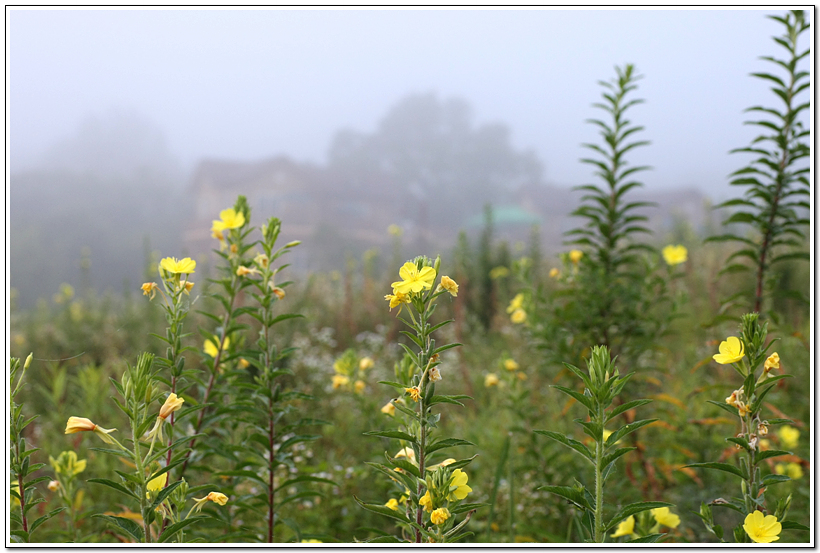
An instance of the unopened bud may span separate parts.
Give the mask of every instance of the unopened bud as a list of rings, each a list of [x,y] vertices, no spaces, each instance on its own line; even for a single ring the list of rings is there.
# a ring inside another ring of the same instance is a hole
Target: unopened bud
[[[295,247],[301,244],[301,241],[299,240],[295,240],[290,242],[285,245],[286,248],[290,248]]]
[[[24,370],[27,370],[29,367],[33,358],[33,352],[27,356],[27,357],[24,363]]]

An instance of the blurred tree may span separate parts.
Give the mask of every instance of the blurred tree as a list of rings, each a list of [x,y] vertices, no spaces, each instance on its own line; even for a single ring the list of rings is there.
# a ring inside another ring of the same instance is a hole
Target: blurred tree
[[[467,101],[456,98],[440,101],[434,93],[410,95],[395,105],[385,116],[374,133],[367,134],[349,130],[340,131],[332,142],[329,153],[329,168],[341,177],[346,186],[356,189],[356,182],[366,179],[360,175],[381,174],[384,185],[389,187],[405,208],[414,229],[408,229],[422,247],[434,241],[433,232],[443,226],[459,227],[467,216],[480,212],[484,204],[500,202],[512,191],[522,185],[541,182],[542,166],[532,152],[517,152],[510,143],[510,130],[501,123],[474,125],[472,111]]]

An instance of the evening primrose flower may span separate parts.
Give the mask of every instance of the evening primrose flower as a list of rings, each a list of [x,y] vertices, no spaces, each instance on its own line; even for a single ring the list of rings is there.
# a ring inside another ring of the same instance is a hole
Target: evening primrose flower
[[[354,390],[356,393],[361,394],[364,390],[366,386],[365,382],[361,380],[357,380],[354,384]]]
[[[472,491],[471,487],[467,485],[468,477],[461,469],[455,469],[451,475],[450,484],[450,492],[447,499],[450,501],[462,500]]]
[[[736,337],[730,335],[727,340],[720,343],[719,348],[719,354],[713,355],[713,359],[720,364],[730,364],[740,361],[745,356],[743,343]]]
[[[802,468],[800,464],[795,462],[791,462],[787,464],[779,463],[775,465],[775,472],[780,475],[787,474],[791,479],[795,480],[799,479],[803,477],[803,472]]]
[[[510,271],[507,267],[499,266],[492,269],[489,274],[490,278],[494,280],[508,276]]]
[[[285,296],[285,292],[282,288],[274,286],[271,286],[272,292],[277,298],[278,300],[282,300]],[[272,281],[270,284],[272,285]]]
[[[219,492],[211,492],[205,497],[200,499],[194,498],[195,504],[192,509],[196,509],[197,513],[201,510],[205,503],[211,501],[216,503],[222,506],[226,504],[228,500],[227,496]]]
[[[438,367],[433,367],[429,369],[429,380],[432,382],[436,382],[442,380],[442,377],[440,371]]]
[[[253,275],[259,274],[259,270],[254,267],[250,268],[240,265],[236,271],[236,276],[246,276],[250,274],[255,274]]]
[[[151,300],[155,297],[156,293],[159,288],[157,284],[153,282],[147,282],[149,283],[144,283],[141,287],[144,296],[149,296],[149,300]]]
[[[660,508],[655,508],[650,511],[658,524],[671,528],[676,528],[680,523],[680,517],[676,514],[672,513],[668,507],[664,507]]]
[[[164,441],[162,430],[163,424],[169,415],[179,410],[184,402],[184,398],[180,398],[174,393],[170,393],[160,410],[154,426],[153,427],[146,437],[146,439],[151,440],[153,446],[154,441],[158,439],[160,442]]]
[[[56,474],[64,474],[70,477],[75,476],[83,472],[86,468],[87,464],[87,460],[79,460],[75,451],[64,451],[55,459],[49,455],[49,462]]]
[[[557,268],[552,268],[549,272],[549,277],[554,278],[558,278],[560,275],[560,270]]]
[[[386,295],[385,300],[389,301],[389,308],[390,310],[405,303],[410,303],[410,299],[409,295],[400,292],[396,292],[395,295]]]
[[[344,386],[348,385],[350,381],[349,377],[342,375],[336,375],[332,376],[332,385],[334,390]]]
[[[432,502],[432,498],[428,489],[425,494],[421,497],[419,501],[419,505],[424,508],[425,511],[430,512],[433,510]]]
[[[187,296],[190,292],[195,284],[195,283],[188,281],[187,280],[184,284],[184,291]]]
[[[195,272],[196,262],[189,257],[178,260],[173,257],[168,257],[161,260],[160,265],[166,272],[174,274],[179,274],[183,273],[187,274],[191,274]]]
[[[213,220],[212,225],[212,231],[219,231],[240,228],[245,224],[245,215],[240,211],[238,212],[232,208],[220,211],[220,220]]]
[[[615,532],[610,536],[613,538],[632,535],[634,533],[635,519],[633,515],[620,522]]]
[[[755,511],[746,516],[743,526],[744,529],[753,542],[760,543],[770,543],[779,539],[779,534],[782,530],[782,526],[773,515],[766,516],[760,511]]]
[[[385,505],[387,507],[392,510],[397,511],[399,510],[399,506],[398,501],[394,498],[390,498]]]
[[[527,312],[523,309],[516,309],[511,316],[511,322],[515,324],[520,324],[526,321],[527,317]]]
[[[148,482],[147,486],[148,492],[158,492],[164,488],[168,478],[168,474],[167,472],[154,478]]]
[[[442,276],[441,281],[441,287],[448,292],[454,297],[456,297],[458,292],[458,284],[452,279],[448,276]]]
[[[687,257],[688,251],[683,245],[668,245],[662,249],[662,255],[666,263],[670,266],[678,265],[687,261]]]
[[[60,485],[59,481],[55,480],[51,480],[48,484],[47,487],[50,491],[55,492],[59,489]]]
[[[409,388],[405,388],[405,392],[409,394],[411,398],[414,402],[418,402],[421,396],[420,391],[420,389],[416,386]]]
[[[445,523],[451,516],[450,511],[446,508],[439,508],[434,510],[431,514],[431,521],[433,524],[440,525]]]
[[[764,363],[764,373],[767,373],[773,369],[780,369],[780,358],[777,352],[775,352],[768,357]]]
[[[511,301],[509,305],[506,310],[508,314],[512,313],[517,310],[523,308],[524,297],[524,293],[517,293]]]
[[[365,371],[373,367],[374,365],[374,361],[369,357],[365,357],[360,360],[359,364],[359,368],[361,371]]]
[[[215,358],[219,352],[218,343],[214,343],[213,339],[209,339],[204,342],[203,351],[208,355]],[[228,349],[230,342],[229,337],[225,337],[224,342],[222,347],[223,351]]]
[[[396,410],[395,406],[391,401],[386,404],[381,408],[381,412],[390,416],[394,416],[395,414],[395,410]]]
[[[504,362],[504,368],[509,371],[514,371],[519,369],[519,365],[515,360],[511,359],[506,359]]]
[[[88,419],[84,418],[71,416],[68,420],[66,425],[65,434],[71,434],[84,431],[91,431],[97,434],[105,443],[114,444],[114,439],[107,434],[116,431],[116,429],[105,429],[97,425]]]
[[[799,430],[793,427],[789,426],[784,426],[778,431],[778,435],[780,439],[782,445],[787,449],[793,449],[797,447],[800,434]]]
[[[254,258],[254,262],[258,265],[263,268],[267,268],[269,263],[269,259],[267,255],[263,253],[258,253]]]
[[[574,264],[578,264],[579,262],[582,258],[584,254],[581,250],[571,250],[569,253],[569,257],[570,261]]]
[[[401,228],[398,225],[394,224],[390,224],[387,229],[389,234],[394,236],[399,237],[401,236],[403,232]]]
[[[495,386],[499,384],[499,380],[498,376],[494,373],[490,373],[485,376],[485,382],[484,380],[485,387],[490,387]]]
[[[414,263],[409,261],[400,268],[399,273],[401,280],[391,284],[394,294],[398,292],[406,294],[415,293],[432,288],[432,284],[436,276],[435,270],[431,267],[424,267],[419,271]]]

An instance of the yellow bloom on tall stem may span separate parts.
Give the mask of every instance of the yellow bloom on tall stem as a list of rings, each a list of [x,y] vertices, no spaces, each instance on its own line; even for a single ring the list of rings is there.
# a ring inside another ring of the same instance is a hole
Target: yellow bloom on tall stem
[[[485,376],[485,387],[489,387],[498,385],[499,383],[499,379],[497,375],[493,373],[490,373]]]
[[[632,535],[634,533],[635,519],[633,515],[620,522],[616,530],[611,536],[613,538]]]
[[[434,524],[439,525],[443,524],[450,518],[451,514],[447,508],[440,508],[435,510],[431,514],[431,522]]]
[[[389,309],[393,310],[392,309],[402,304],[406,303],[410,303],[410,299],[409,295],[401,292],[396,292],[395,295],[386,295],[385,300],[389,301]]]
[[[332,381],[333,389],[337,389],[343,386],[346,386],[350,381],[349,377],[342,375],[337,375],[332,376]]]
[[[421,396],[420,393],[420,389],[416,386],[417,387],[405,388],[405,392],[409,394],[411,398],[414,402],[418,402]]]
[[[104,441],[109,444],[114,443],[114,439],[107,435],[117,430],[115,429],[104,429],[86,418],[76,417],[73,416],[68,419],[65,431],[65,434],[71,434],[84,431],[91,431],[97,434]]]
[[[210,501],[214,502],[220,505],[225,505],[228,500],[227,496],[219,492],[211,492],[205,497],[200,499],[194,498],[195,504],[192,508],[199,512],[206,502]]]
[[[789,426],[784,426],[778,431],[778,435],[780,439],[782,445],[787,449],[793,449],[797,447],[800,434],[799,430],[793,427]]]
[[[773,369],[780,369],[780,358],[778,353],[775,352],[769,356],[764,363],[764,372],[767,373]]]
[[[442,288],[448,292],[454,297],[456,297],[458,292],[458,284],[452,279],[448,276],[444,275],[441,279],[441,284]]]
[[[245,218],[243,213],[236,211],[232,208],[220,211],[220,220],[214,220],[212,223],[212,231],[219,231],[240,228],[245,224]]]
[[[432,505],[432,498],[428,489],[425,494],[420,498],[419,505],[424,508],[425,511],[430,512],[433,510]]]
[[[516,309],[511,316],[511,322],[515,324],[520,324],[526,321],[527,317],[527,312],[523,309]]]
[[[179,410],[184,402],[184,398],[180,398],[174,393],[170,393],[160,410],[159,417],[165,420],[170,414]]]
[[[782,530],[782,526],[773,515],[766,516],[760,511],[755,511],[746,516],[743,526],[744,529],[753,542],[760,543],[770,543],[779,539],[779,534]]]
[[[658,524],[671,528],[676,528],[680,523],[680,517],[676,514],[672,513],[668,507],[663,507],[650,510],[653,516]]]
[[[687,261],[688,251],[683,245],[668,245],[662,249],[662,255],[666,263],[670,266],[678,265]]]
[[[359,364],[359,368],[361,371],[365,371],[373,367],[374,365],[374,361],[369,357],[365,357],[360,360]]]
[[[506,310],[508,314],[512,313],[517,310],[523,308],[524,294],[519,292],[511,301],[509,305]]]
[[[510,371],[514,371],[518,369],[519,365],[515,360],[511,359],[506,359],[504,362],[504,366],[506,370]]]
[[[713,359],[720,364],[730,364],[740,361],[745,356],[743,343],[736,337],[732,336],[727,338],[727,340],[720,343],[719,348],[719,354],[713,355]]]
[[[213,339],[209,339],[204,342],[203,351],[208,355],[215,358],[219,352],[218,343],[214,343]],[[229,337],[225,337],[222,348],[223,350],[227,350],[230,344],[230,340]]]
[[[141,286],[144,296],[149,296],[149,300],[151,300],[155,297],[157,289],[159,288],[157,284],[153,282],[145,283]]]
[[[413,262],[408,261],[399,269],[399,275],[402,280],[392,283],[391,285],[395,294],[400,292],[406,294],[413,293],[417,293],[423,290],[429,290],[436,276],[435,270],[431,267],[424,267],[419,271]]]
[[[468,477],[461,469],[455,469],[452,474],[450,482],[450,493],[447,500],[451,501],[462,500],[472,491],[471,487],[467,485]]]
[[[168,257],[161,260],[160,264],[163,269],[169,273],[176,274],[191,274],[195,272],[196,262],[188,257],[178,260],[173,257]]]
[[[385,505],[387,507],[392,510],[397,511],[399,510],[399,506],[398,501],[394,498],[390,498]]]
[[[572,263],[575,264],[579,263],[579,262],[582,258],[584,254],[581,250],[571,250],[569,253],[569,258]]]
[[[391,401],[386,404],[381,408],[381,412],[390,416],[394,416],[396,410],[395,406]]]

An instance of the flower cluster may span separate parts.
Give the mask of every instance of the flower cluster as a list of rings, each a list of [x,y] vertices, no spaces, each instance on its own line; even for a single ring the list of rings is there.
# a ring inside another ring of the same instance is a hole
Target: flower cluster
[[[351,381],[353,391],[358,394],[363,394],[367,386],[368,372],[374,365],[374,361],[369,357],[365,357],[359,358],[353,349],[348,349],[334,362],[333,367],[335,373],[332,377],[332,385],[334,390],[351,388]]]

